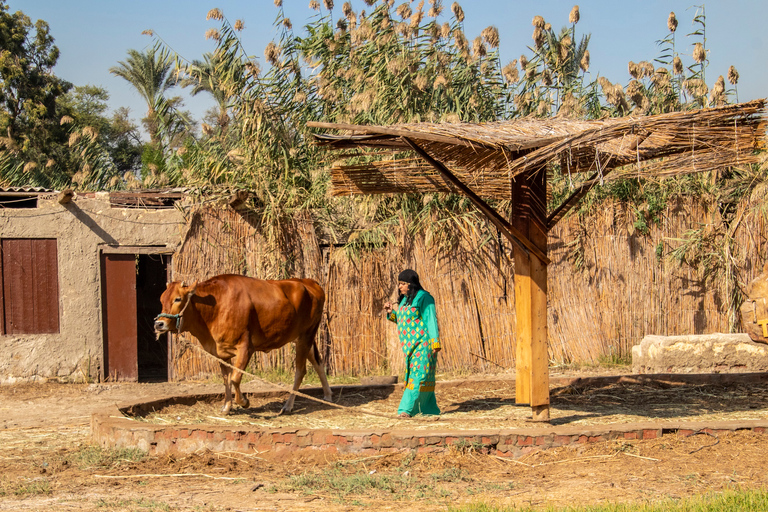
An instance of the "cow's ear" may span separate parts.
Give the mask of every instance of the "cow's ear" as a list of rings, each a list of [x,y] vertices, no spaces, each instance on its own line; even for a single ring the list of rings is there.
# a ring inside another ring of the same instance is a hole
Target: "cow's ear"
[[[182,288],[186,288],[187,286],[187,285],[186,281],[182,281],[180,284],[181,289]]]

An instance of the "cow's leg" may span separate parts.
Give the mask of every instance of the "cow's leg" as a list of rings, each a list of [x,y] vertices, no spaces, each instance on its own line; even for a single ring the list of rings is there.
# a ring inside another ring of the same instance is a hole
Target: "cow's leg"
[[[230,367],[224,364],[220,363],[220,366],[225,388],[225,401],[221,411],[223,415],[227,415],[230,413],[232,405],[231,379],[232,371]],[[229,359],[225,362],[229,363]]]
[[[296,342],[296,347],[295,374],[293,387],[293,391],[298,391],[302,381],[306,373],[306,362],[309,352],[310,346],[304,337],[300,337]],[[282,409],[281,413],[290,413],[292,410],[296,394],[291,394],[284,405]]]
[[[323,391],[324,400],[328,402],[332,402],[332,393],[327,378],[324,367],[320,363],[315,356],[315,342],[313,338],[308,355],[309,360],[320,379]]]
[[[249,348],[249,338],[246,334],[244,338],[244,342],[240,343],[236,355],[235,354],[234,366],[241,370],[245,370],[249,362],[251,355]],[[234,389],[234,399],[237,404],[244,408],[248,408],[250,404],[248,399],[241,393],[240,384],[243,374],[241,371],[232,370],[231,384]]]

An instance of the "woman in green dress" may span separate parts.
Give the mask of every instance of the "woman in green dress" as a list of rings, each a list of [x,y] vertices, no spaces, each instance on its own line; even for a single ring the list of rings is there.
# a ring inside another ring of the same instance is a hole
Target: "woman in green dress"
[[[435,376],[437,353],[441,350],[434,298],[421,287],[418,274],[414,270],[406,269],[398,275],[398,304],[393,306],[389,301],[384,306],[388,320],[397,323],[400,344],[405,356],[405,384],[404,393],[398,409],[398,416],[405,418],[411,417],[417,414],[432,415],[440,415],[440,410],[437,405],[435,395]]]

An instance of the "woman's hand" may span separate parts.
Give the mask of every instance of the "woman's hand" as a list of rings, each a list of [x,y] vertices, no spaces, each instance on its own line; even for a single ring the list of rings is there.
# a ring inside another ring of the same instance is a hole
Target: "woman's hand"
[[[383,307],[384,307],[384,309],[388,316],[392,311],[392,306],[391,302],[386,302]]]

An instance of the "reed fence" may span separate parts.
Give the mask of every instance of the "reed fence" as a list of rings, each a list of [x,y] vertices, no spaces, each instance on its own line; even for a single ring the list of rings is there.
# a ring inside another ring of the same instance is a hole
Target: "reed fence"
[[[510,245],[480,216],[456,221],[456,236],[449,241],[432,239],[428,233],[412,239],[402,229],[395,245],[351,255],[344,248],[321,244],[310,213],[284,220],[272,234],[266,234],[258,217],[223,208],[207,207],[192,212],[182,246],[173,259],[173,279],[193,282],[221,273],[238,273],[266,279],[309,277],[318,280],[327,292],[325,315],[317,341],[331,375],[399,374],[403,363],[395,329],[382,313],[384,302],[396,299],[396,275],[404,268],[414,268],[422,277],[422,285],[435,297],[443,346],[439,368],[444,371],[495,372],[514,368],[515,350],[514,264]],[[728,331],[728,290],[724,279],[705,280],[698,270],[678,264],[667,257],[689,230],[709,225],[717,206],[694,200],[682,200],[668,206],[658,223],[642,234],[632,230],[637,215],[622,203],[608,203],[587,217],[570,216],[559,223],[549,234],[548,305],[549,352],[551,364],[586,363],[628,358],[632,347],[647,334],[670,335]],[[734,257],[737,281],[743,287],[760,272],[768,257],[768,213],[759,194],[740,205],[732,232],[739,252]],[[217,366],[174,341],[172,379],[183,380],[219,372]],[[255,355],[250,369],[293,371],[293,348],[291,344],[279,350]]]

